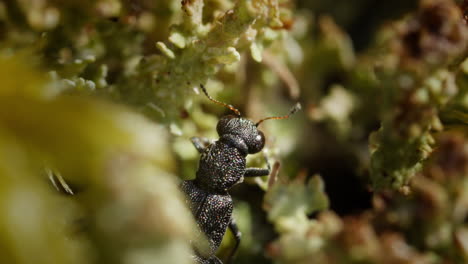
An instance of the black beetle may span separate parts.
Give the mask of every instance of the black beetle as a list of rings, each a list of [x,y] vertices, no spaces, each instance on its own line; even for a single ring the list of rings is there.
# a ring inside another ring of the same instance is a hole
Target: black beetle
[[[246,155],[257,153],[263,149],[265,142],[264,134],[257,128],[259,124],[268,119],[285,119],[301,108],[297,103],[286,116],[265,118],[255,123],[250,120],[241,117],[240,112],[232,106],[213,99],[207,92],[203,85],[199,85],[209,100],[231,109],[237,115],[228,115],[221,118],[217,125],[217,131],[220,138],[211,144],[208,139],[195,137],[190,139],[201,155],[195,179],[184,181],[181,186],[182,191],[186,194],[188,204],[200,229],[209,241],[209,251],[202,254],[195,249],[196,253],[195,260],[200,264],[223,263],[214,255],[217,250],[228,227],[230,228],[236,240],[236,244],[227,261],[230,262],[240,243],[241,234],[232,216],[233,204],[232,198],[227,191],[234,185],[243,181],[243,177],[253,177],[270,175],[270,168],[246,168]]]

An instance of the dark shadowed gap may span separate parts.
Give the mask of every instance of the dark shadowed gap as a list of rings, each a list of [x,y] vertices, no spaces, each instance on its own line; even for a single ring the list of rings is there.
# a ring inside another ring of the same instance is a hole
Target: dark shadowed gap
[[[407,13],[417,8],[419,0],[397,0],[391,1],[369,0],[355,0],[351,1],[347,0],[322,1],[314,0],[298,0],[297,5],[300,10],[302,8],[311,10],[316,17],[323,15],[330,15],[341,28],[349,34],[353,41],[356,51],[361,51],[368,47],[372,42],[376,32],[380,28],[386,23],[392,20],[398,19],[402,17]]]
[[[370,191],[366,189],[365,177],[358,174],[359,163],[354,153],[346,152],[347,150],[352,149],[348,144],[359,144],[356,142],[340,141],[328,132],[324,125],[311,125],[305,133],[308,133],[314,141],[311,145],[304,144],[301,146],[302,158],[300,162],[308,171],[308,175],[320,174],[325,182],[325,189],[330,201],[330,209],[342,216],[361,212],[371,208],[371,201],[372,195]],[[364,137],[361,141],[364,141]]]
[[[372,42],[376,32],[386,23],[393,20],[396,20],[402,17],[407,13],[416,9],[418,1],[412,0],[405,0],[387,1],[373,0],[368,2],[366,6],[361,9],[359,15],[347,26],[345,26],[345,30],[350,34],[356,51],[360,51],[368,47]]]

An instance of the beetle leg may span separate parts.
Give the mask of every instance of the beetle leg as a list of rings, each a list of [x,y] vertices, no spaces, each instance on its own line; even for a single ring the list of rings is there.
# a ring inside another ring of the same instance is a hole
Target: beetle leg
[[[269,175],[271,171],[271,167],[267,157],[265,153],[266,152],[263,152],[263,156],[267,165],[267,168],[269,172],[268,175]]]
[[[244,177],[251,177],[266,176],[270,174],[271,170],[270,163],[269,165],[268,159],[266,155],[263,155],[266,163],[267,165],[267,169],[257,168],[246,168],[245,172]]]
[[[234,236],[235,240],[235,245],[228,258],[226,263],[228,264],[232,262],[233,257],[237,251],[241,241],[241,232],[240,232],[236,223],[233,217],[231,217],[231,220],[229,224],[229,228]]]
[[[208,138],[202,137],[193,137],[190,139],[192,143],[198,151],[198,152],[203,153],[205,149],[211,142]]]
[[[251,177],[266,176],[270,174],[270,170],[269,169],[257,168],[246,168],[245,172],[244,177]]]
[[[54,171],[48,168],[46,168],[46,173],[48,176],[50,181],[51,181],[53,186],[58,190],[56,191],[62,192],[68,195],[72,195],[76,194],[74,192],[67,183],[60,173],[56,171]]]
[[[223,264],[220,259],[215,256],[212,256],[210,259],[210,264]]]

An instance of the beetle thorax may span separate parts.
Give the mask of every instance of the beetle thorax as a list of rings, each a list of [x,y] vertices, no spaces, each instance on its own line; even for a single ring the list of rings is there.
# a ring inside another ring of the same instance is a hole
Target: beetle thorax
[[[246,163],[245,156],[240,150],[222,141],[216,141],[208,147],[201,157],[196,175],[196,180],[202,188],[219,192],[227,190],[240,181],[244,175]]]

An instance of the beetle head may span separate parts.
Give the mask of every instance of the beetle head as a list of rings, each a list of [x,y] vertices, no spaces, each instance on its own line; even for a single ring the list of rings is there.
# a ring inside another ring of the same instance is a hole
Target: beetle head
[[[217,125],[217,131],[220,137],[227,139],[232,143],[233,143],[247,154],[253,154],[258,152],[262,150],[264,146],[265,142],[265,138],[263,132],[257,129],[257,125],[250,120],[240,117],[232,115],[227,115],[220,119]]]
[[[217,131],[220,137],[220,139],[225,141],[239,149],[245,154],[253,154],[262,150],[265,144],[265,138],[263,132],[257,128],[263,121],[271,119],[284,119],[288,118],[293,114],[298,111],[301,107],[299,103],[294,106],[287,115],[283,116],[269,117],[262,119],[256,123],[254,123],[250,120],[241,117],[240,111],[231,105],[219,101],[212,98],[208,93],[203,85],[200,86],[205,95],[213,102],[228,108],[233,111],[236,115],[228,115],[221,118],[217,125]]]

